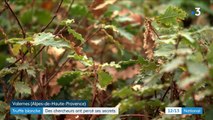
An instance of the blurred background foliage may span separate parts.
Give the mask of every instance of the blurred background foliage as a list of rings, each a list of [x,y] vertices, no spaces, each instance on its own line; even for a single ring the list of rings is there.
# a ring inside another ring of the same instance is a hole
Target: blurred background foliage
[[[22,33],[17,21],[6,6],[4,1],[0,0],[0,77],[1,81],[0,94],[0,119],[47,119],[84,120],[88,119],[93,120],[140,120],[159,119],[172,120],[181,119],[198,120],[202,119],[209,120],[213,119],[213,54],[213,2],[210,0],[73,0],[64,0],[60,7],[60,0],[9,0],[10,6],[20,22],[26,34],[26,38],[22,38]],[[90,106],[101,107],[113,107],[118,106],[120,111],[118,115],[72,115],[42,116],[30,115],[26,116],[14,115],[9,115],[8,109],[9,103],[13,99],[79,99],[88,100]],[[200,106],[204,108],[204,115],[165,115],[164,111],[166,106]],[[200,7],[202,15],[198,16],[191,14],[195,7]],[[45,31],[41,30],[53,20]]]

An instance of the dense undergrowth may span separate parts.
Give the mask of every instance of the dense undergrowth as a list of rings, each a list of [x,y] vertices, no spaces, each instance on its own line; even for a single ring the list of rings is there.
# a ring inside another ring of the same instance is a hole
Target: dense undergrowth
[[[181,0],[144,0],[96,0],[92,1],[82,0],[60,0],[56,1],[52,0],[24,0],[22,1],[10,0],[1,1],[0,8],[0,98],[0,119],[8,119],[34,120],[38,119],[49,120],[63,119],[70,120],[129,120],[154,119],[159,120],[164,119],[173,120],[178,119],[198,120],[202,119],[209,120],[213,119],[213,45],[212,6],[208,1],[201,2],[191,0],[187,1]],[[89,106],[96,107],[119,107],[119,115],[60,115],[54,116],[48,115],[44,116],[36,115],[9,115],[9,102],[14,99],[29,100],[89,100]],[[201,106],[204,110],[204,114],[200,115],[165,115],[164,110],[168,106]],[[192,16],[189,11],[200,5],[202,11],[202,15],[198,17]]]

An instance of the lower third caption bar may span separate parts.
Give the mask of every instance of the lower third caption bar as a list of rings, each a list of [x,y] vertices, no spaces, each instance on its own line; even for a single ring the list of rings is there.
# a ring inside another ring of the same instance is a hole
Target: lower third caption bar
[[[11,107],[10,112],[12,114],[119,114],[119,111],[118,107],[81,107],[77,108],[67,107],[60,107],[62,108],[56,107],[42,107],[44,108],[38,107],[31,108],[29,107]]]

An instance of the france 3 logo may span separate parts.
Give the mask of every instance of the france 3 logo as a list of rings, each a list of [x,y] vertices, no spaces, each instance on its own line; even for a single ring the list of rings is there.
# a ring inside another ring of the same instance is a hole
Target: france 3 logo
[[[196,16],[200,16],[201,15],[201,11],[200,7],[196,7],[195,10],[191,11],[191,14]]]

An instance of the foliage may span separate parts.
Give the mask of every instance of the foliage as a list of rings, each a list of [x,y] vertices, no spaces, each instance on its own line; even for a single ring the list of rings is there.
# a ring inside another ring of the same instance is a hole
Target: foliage
[[[107,73],[103,71],[98,71],[98,77],[99,83],[102,88],[107,87],[107,85],[109,85],[111,83],[112,79],[112,77]]]
[[[178,23],[176,22],[179,20],[184,20],[186,16],[186,12],[176,7],[173,7],[171,6],[167,8],[164,14],[160,15],[161,16],[156,17],[156,21],[163,25],[167,26],[170,27],[168,26],[172,26]]]
[[[211,120],[213,111],[212,107],[213,95],[213,46],[212,7],[209,2],[202,1],[168,0],[92,0],[84,0],[74,1],[64,0],[60,1],[52,0],[47,1],[37,0],[15,1],[17,0],[6,0],[0,6],[0,64],[0,120],[19,119],[63,119],[118,120],[126,119],[124,120],[152,119],[159,120],[164,119],[168,120],[183,119],[188,119],[193,120],[204,119]],[[12,99],[33,100],[37,100],[50,99],[54,100],[61,99],[80,99],[89,100],[89,107],[119,107],[119,115],[50,115],[46,116],[32,115],[10,115],[9,110],[9,104]],[[175,115],[169,116],[165,114],[165,106],[201,106],[205,111],[203,115]],[[199,6],[203,10],[201,16],[196,17],[188,12]]]
[[[56,40],[55,36],[53,34],[49,33],[37,33],[39,34],[35,34],[34,37],[34,41],[32,41],[32,44],[35,45],[39,45],[50,46],[60,48],[64,47],[68,47],[68,48],[70,47],[68,42],[61,40]]]

